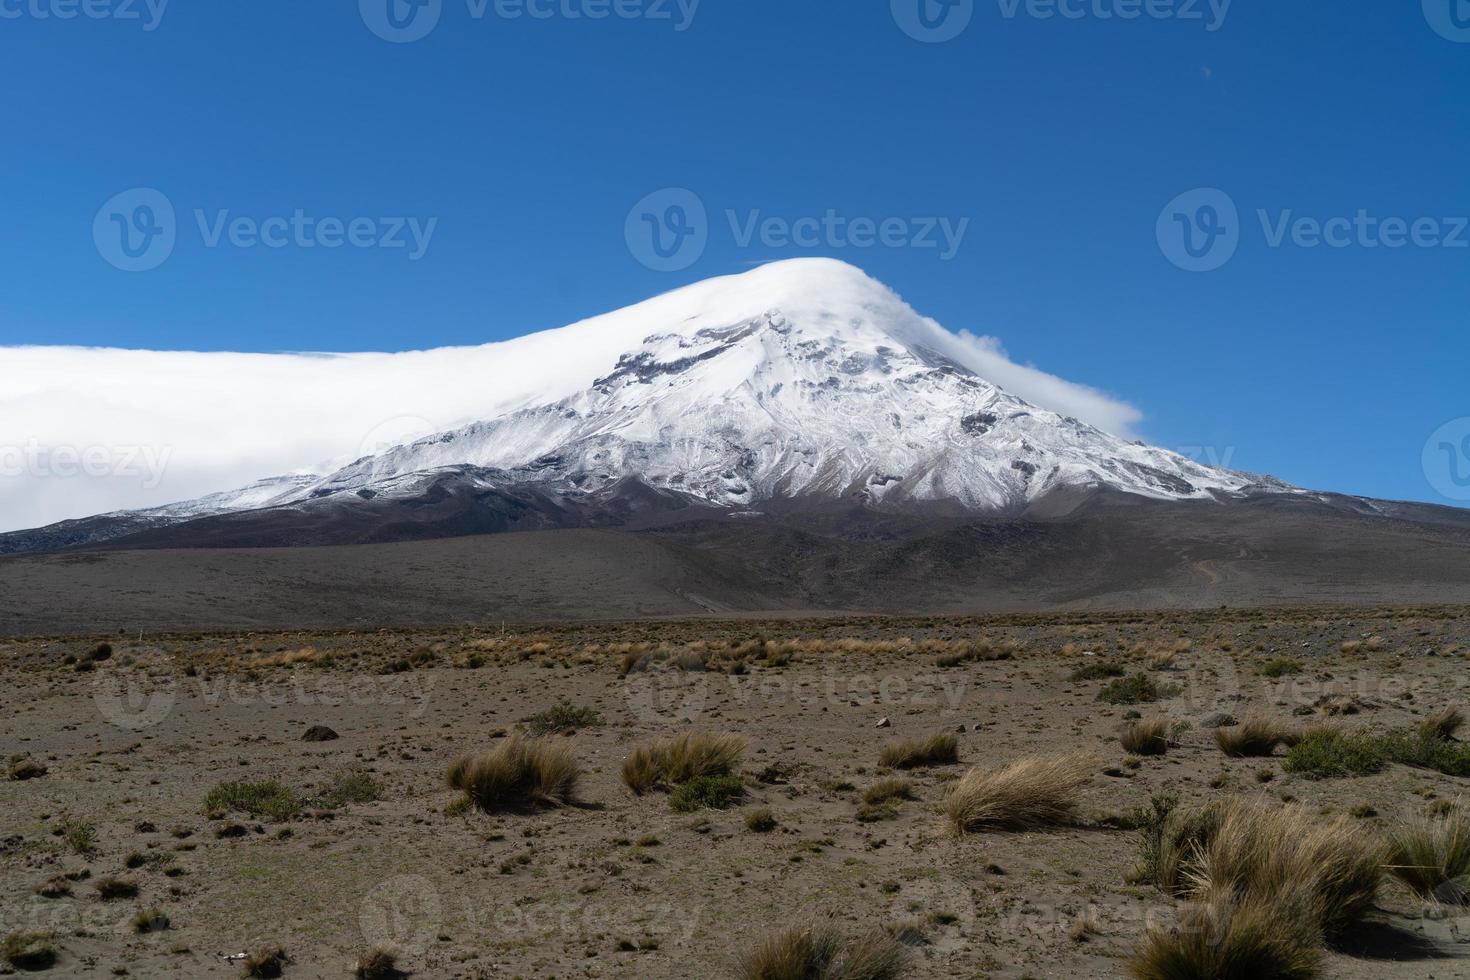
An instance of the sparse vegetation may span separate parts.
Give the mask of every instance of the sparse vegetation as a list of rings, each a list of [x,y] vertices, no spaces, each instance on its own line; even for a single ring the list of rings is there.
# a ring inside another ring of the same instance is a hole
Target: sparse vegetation
[[[1246,719],[1237,726],[1217,728],[1215,732],[1215,740],[1218,747],[1226,756],[1234,758],[1272,756],[1279,745],[1299,740],[1291,730],[1267,719],[1254,717]]]
[[[675,812],[686,813],[704,809],[726,810],[744,798],[744,785],[739,777],[731,775],[697,776],[679,785],[670,796],[670,806]]]
[[[909,740],[891,743],[884,747],[880,755],[879,764],[887,768],[908,769],[955,764],[958,760],[958,740],[954,734],[939,733],[920,740]]]
[[[1257,672],[1266,677],[1273,679],[1300,673],[1303,669],[1302,662],[1286,657],[1274,657],[1258,665]]]
[[[398,969],[396,952],[383,947],[378,947],[360,956],[355,967],[354,974],[355,980],[399,980],[407,975]]]
[[[132,918],[132,927],[135,933],[144,934],[167,930],[171,926],[170,918],[157,907],[145,910],[141,910]]]
[[[1446,742],[1452,740],[1464,724],[1464,716],[1458,707],[1451,706],[1432,713],[1418,726],[1418,736],[1425,741],[1439,741]]]
[[[1215,901],[1186,908],[1177,927],[1171,930],[1156,926],[1150,929],[1142,947],[1129,964],[1130,975],[1138,980],[1303,980],[1318,977],[1322,958],[1319,936],[1312,931],[1309,918],[1281,914],[1282,909],[1254,901],[1236,905],[1219,897]]]
[[[290,962],[290,956],[281,947],[265,947],[247,956],[243,964],[245,977],[254,980],[273,980],[282,976],[285,965]]]
[[[1333,729],[1320,729],[1306,734],[1288,752],[1282,767],[1288,772],[1314,779],[1369,775],[1380,771],[1389,760],[1380,740],[1364,735],[1352,735]]]
[[[951,786],[944,800],[943,809],[957,832],[963,833],[988,828],[1032,829],[1060,823],[1071,819],[1078,804],[1078,791],[1096,772],[1098,761],[1090,755],[1075,754],[1055,757],[1032,756],[1020,759],[995,770],[972,769]]]
[[[1099,660],[1076,669],[1069,675],[1069,679],[1074,682],[1080,682],[1125,677],[1126,671],[1122,665],[1112,661]]]
[[[1182,690],[1176,685],[1160,685],[1146,674],[1141,673],[1113,681],[1102,688],[1098,695],[1098,699],[1110,704],[1129,704],[1152,703],[1176,696]]]
[[[58,827],[56,832],[73,852],[83,856],[90,855],[96,851],[97,843],[97,834],[95,826],[91,822],[79,820],[70,819],[62,822]]]
[[[452,764],[447,775],[450,787],[463,791],[476,807],[485,812],[526,809],[539,806],[573,803],[581,772],[570,746],[563,742],[540,739],[527,739],[518,735],[506,740],[490,751],[462,757]]]
[[[531,735],[543,735],[557,733],[570,733],[581,729],[603,725],[606,721],[601,714],[592,708],[575,706],[568,702],[562,702],[552,708],[533,716],[527,726]]]
[[[1388,836],[1389,850],[1388,871],[1420,898],[1448,905],[1470,905],[1470,820],[1457,810],[1436,816],[1420,817],[1394,829]]]
[[[1129,753],[1142,756],[1156,756],[1166,754],[1169,746],[1169,737],[1170,723],[1164,716],[1132,721],[1126,724],[1120,735],[1121,746]]]
[[[114,877],[105,877],[98,880],[95,885],[99,898],[104,901],[110,901],[135,898],[139,890],[135,883]]]
[[[895,980],[905,974],[908,956],[903,945],[884,932],[876,932],[856,940],[848,940],[830,924],[820,924],[796,928],[768,937],[743,959],[738,974],[740,980]]]
[[[891,778],[879,781],[868,788],[863,795],[863,802],[870,805],[879,805],[894,800],[903,800],[908,801],[916,798],[912,783],[906,779]]]
[[[745,824],[748,830],[758,833],[767,833],[776,829],[779,824],[771,810],[767,808],[759,808],[749,812],[746,816]]]
[[[17,970],[30,971],[45,971],[55,964],[58,954],[50,934],[35,932],[15,932],[7,935],[0,947],[0,956],[7,965]]]
[[[702,733],[688,733],[635,747],[625,761],[622,772],[624,782],[636,795],[641,796],[660,787],[670,788],[700,777],[729,776],[737,770],[745,750],[745,740],[737,736]]]
[[[382,791],[382,784],[371,774],[361,769],[337,774],[330,778],[321,789],[318,795],[311,801],[314,806],[330,809],[335,809],[351,804],[361,804],[373,802],[380,798]]]
[[[250,782],[227,782],[219,784],[206,795],[203,806],[206,814],[218,816],[233,812],[242,812],[254,817],[282,821],[288,820],[300,813],[307,804],[300,796],[280,783],[271,780]]]

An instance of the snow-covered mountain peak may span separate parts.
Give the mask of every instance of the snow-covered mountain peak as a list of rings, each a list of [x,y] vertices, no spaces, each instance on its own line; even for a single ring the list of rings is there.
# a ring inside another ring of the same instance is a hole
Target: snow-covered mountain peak
[[[1018,514],[1059,490],[1069,499],[1101,487],[1163,499],[1211,499],[1259,484],[1255,477],[1203,466],[1176,454],[1128,441],[1030,403],[986,377],[984,351],[917,313],[891,290],[849,264],[820,258],[781,262],[674,290],[622,310],[497,345],[501,364],[478,421],[352,462],[322,478],[290,477],[150,513],[169,520],[265,507],[300,507],[445,493],[446,476],[477,493],[543,493],[573,501],[604,501],[637,484],[691,504],[742,510],[797,498],[891,506],[944,504],[987,513]]]

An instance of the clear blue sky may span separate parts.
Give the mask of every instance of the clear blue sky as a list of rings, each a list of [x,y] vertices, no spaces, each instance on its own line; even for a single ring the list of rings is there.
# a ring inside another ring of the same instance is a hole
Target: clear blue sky
[[[414,43],[390,44],[369,30],[357,0],[172,0],[152,31],[146,0],[128,4],[143,20],[41,17],[69,0],[0,0],[0,40],[8,95],[0,109],[5,214],[0,229],[0,342],[214,350],[391,350],[479,343],[570,322],[694,280],[797,254],[829,254],[860,265],[947,326],[1001,337],[1012,357],[1124,397],[1143,408],[1148,439],[1171,448],[1205,446],[1233,465],[1314,487],[1447,503],[1426,478],[1420,453],[1437,426],[1469,413],[1470,248],[1272,247],[1255,213],[1413,219],[1470,216],[1470,42],[1470,8],[1434,31],[1420,3],[1236,0],[1221,24],[1206,0],[1184,0],[1203,20],[1097,18],[1129,0],[1070,0],[1085,17],[1039,19],[1007,0],[976,0],[969,27],[947,43],[920,43],[901,30],[887,0],[704,0],[684,31],[678,0],[658,1],[673,19],[569,19],[598,0],[557,0],[552,19],[473,17],[474,0],[445,0],[434,31]],[[205,248],[193,210],[250,217],[437,218],[428,250],[415,262],[401,249]],[[960,251],[946,262],[932,248],[740,245],[724,215],[969,218]],[[165,263],[150,272],[124,273],[103,259],[93,241],[93,218],[111,196],[135,187],[158,188],[178,210],[178,245]],[[638,199],[667,186],[695,190],[712,217],[707,250],[686,270],[659,273],[638,263],[624,239],[625,218]],[[1239,209],[1237,253],[1215,272],[1185,272],[1166,257],[1155,228],[1170,199],[1198,187],[1221,188]]]

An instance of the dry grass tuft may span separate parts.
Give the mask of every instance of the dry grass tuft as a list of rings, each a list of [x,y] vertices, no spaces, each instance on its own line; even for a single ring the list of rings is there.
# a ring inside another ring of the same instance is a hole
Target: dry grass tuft
[[[1320,939],[1303,916],[1281,916],[1278,908],[1255,903],[1235,906],[1226,901],[1220,900],[1188,908],[1175,929],[1153,928],[1129,965],[1130,975],[1138,980],[1249,980],[1266,977],[1288,980],[1307,980],[1318,975],[1322,958]]]
[[[1293,741],[1294,733],[1283,725],[1261,718],[1247,718],[1238,726],[1217,728],[1215,735],[1216,744],[1225,755],[1234,758],[1271,756],[1279,745]]]
[[[1134,755],[1147,756],[1165,755],[1169,745],[1168,737],[1170,725],[1168,718],[1159,716],[1130,722],[1125,726],[1120,736],[1120,741],[1124,750]]]
[[[244,976],[248,978],[260,978],[260,980],[273,980],[282,976],[285,965],[291,961],[290,957],[281,947],[265,947],[246,957],[244,961]]]
[[[734,735],[703,733],[688,733],[676,737],[636,746],[625,761],[622,774],[624,782],[636,795],[641,796],[661,786],[673,786],[701,778],[731,776],[738,768],[746,747],[745,739]]]
[[[530,740],[516,734],[491,751],[462,757],[452,764],[448,773],[449,786],[464,792],[472,803],[484,812],[522,809],[573,802],[581,773],[571,746],[564,741]]]
[[[907,769],[954,764],[958,763],[958,740],[954,734],[940,733],[921,740],[909,740],[891,743],[884,747],[880,755],[879,765],[889,768]]]
[[[399,980],[409,975],[398,969],[396,953],[386,948],[378,947],[359,957],[353,974],[356,980]]]
[[[1100,761],[1090,754],[1072,754],[1055,757],[1034,756],[1021,758],[999,769],[990,770],[972,769],[950,787],[943,804],[944,811],[957,832],[964,833],[990,827],[1021,829],[1037,828],[1064,822],[1072,817],[1078,804],[1078,790],[1097,770]]]
[[[916,797],[912,783],[903,779],[891,778],[881,780],[870,787],[864,792],[863,797],[864,802],[870,805],[877,805],[897,799],[902,800],[914,800]]]
[[[737,976],[742,980],[895,980],[905,973],[908,956],[903,946],[884,932],[876,932],[850,942],[830,924],[820,924],[795,928],[767,938],[741,961]]]
[[[1420,898],[1448,905],[1470,905],[1470,819],[1451,809],[1440,816],[1420,817],[1397,828],[1388,835],[1388,871]]]
[[[1448,741],[1453,739],[1464,723],[1464,716],[1458,707],[1451,706],[1427,716],[1420,725],[1418,731],[1421,739],[1428,741]]]

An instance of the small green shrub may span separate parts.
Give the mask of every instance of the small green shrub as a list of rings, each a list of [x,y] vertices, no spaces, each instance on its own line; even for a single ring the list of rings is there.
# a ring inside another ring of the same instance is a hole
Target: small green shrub
[[[736,804],[744,795],[744,785],[739,777],[731,775],[717,776],[700,776],[679,785],[670,796],[670,805],[675,812],[686,813],[706,809],[727,809]]]
[[[606,721],[600,713],[589,707],[577,707],[565,701],[532,717],[527,727],[533,735],[540,735],[565,732],[571,732],[584,728],[602,726]]]
[[[242,812],[254,817],[263,817],[274,820],[288,820],[300,813],[307,803],[294,792],[278,782],[268,780],[252,782],[225,782],[218,785],[207,794],[204,801],[204,812],[212,815],[233,812]]]
[[[1129,704],[1150,703],[1176,696],[1182,690],[1177,685],[1159,684],[1146,674],[1141,673],[1129,677],[1116,680],[1103,687],[1098,696],[1099,700],[1111,704]]]
[[[1097,661],[1076,669],[1069,675],[1069,679],[1074,682],[1100,680],[1123,677],[1126,673],[1124,667],[1116,662],[1108,661]]]
[[[41,971],[49,969],[57,961],[57,952],[49,934],[30,932],[16,932],[8,935],[0,946],[0,957],[11,967],[18,970]]]
[[[1277,657],[1268,660],[1259,665],[1257,669],[1260,674],[1269,678],[1279,678],[1283,676],[1299,674],[1303,669],[1302,662],[1286,657]]]
[[[78,820],[65,820],[57,827],[58,833],[73,852],[82,855],[90,855],[96,851],[97,843],[97,834],[95,826],[90,822]]]
[[[1352,735],[1334,730],[1319,730],[1307,734],[1288,751],[1283,764],[1285,771],[1314,779],[1371,775],[1382,770],[1388,761],[1388,755],[1380,739],[1364,735]]]
[[[329,809],[335,809],[350,804],[357,804],[373,802],[380,798],[382,791],[382,784],[368,772],[358,770],[338,774],[330,779],[322,788],[321,793],[311,802],[316,806]]]
[[[758,833],[767,833],[776,829],[778,822],[769,808],[760,808],[750,812],[746,817],[746,826],[750,831]]]

